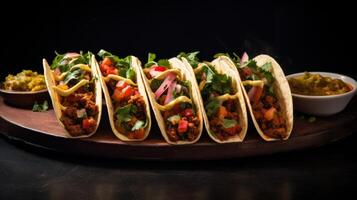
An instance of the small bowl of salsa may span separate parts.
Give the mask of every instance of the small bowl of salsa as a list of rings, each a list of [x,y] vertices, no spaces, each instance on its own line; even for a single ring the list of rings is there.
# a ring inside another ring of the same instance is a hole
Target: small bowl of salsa
[[[304,72],[300,73],[292,74],[287,76],[293,99],[294,110],[308,114],[319,116],[327,116],[331,115],[336,114],[344,110],[352,98],[355,94],[357,85],[356,81],[350,77],[343,75],[335,73],[325,72]]]

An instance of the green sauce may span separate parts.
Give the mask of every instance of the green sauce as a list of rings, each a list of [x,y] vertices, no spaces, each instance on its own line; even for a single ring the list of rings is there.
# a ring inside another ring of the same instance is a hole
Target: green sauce
[[[339,79],[335,79],[330,77],[326,77],[319,74],[312,74],[308,72],[305,72],[304,75],[298,76],[299,77],[289,78],[288,80],[292,93],[304,95],[319,96],[323,96],[341,94],[346,93],[352,90],[353,89],[352,85],[349,84]]]

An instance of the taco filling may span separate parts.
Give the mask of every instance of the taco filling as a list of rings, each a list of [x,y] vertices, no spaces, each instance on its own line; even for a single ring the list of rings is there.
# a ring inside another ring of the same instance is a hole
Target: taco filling
[[[59,95],[59,102],[62,112],[60,119],[64,126],[71,136],[76,136],[87,135],[93,132],[97,126],[98,112],[98,107],[95,102],[95,93],[94,78],[92,74],[92,69],[89,64],[89,61],[92,54],[88,53],[84,54],[81,52],[80,54],[76,53],[58,54],[53,61],[51,67],[55,81],[54,91]]]
[[[131,64],[131,56],[122,59],[106,51],[102,50],[97,54],[103,59],[100,63],[100,70],[104,78],[106,84],[114,111],[113,116],[115,127],[119,132],[124,134],[130,139],[141,139],[145,137],[145,128],[147,127],[148,121],[144,97],[139,92],[136,77],[136,73]]]
[[[219,73],[210,63],[200,63],[197,54],[200,52],[196,51],[197,52],[187,53],[181,52],[177,57],[184,57],[194,70],[195,77],[201,94],[204,107],[209,123],[209,131],[217,138],[222,141],[228,140],[232,137],[239,135],[242,130],[240,123],[239,114],[241,112],[239,109],[238,91],[233,86],[232,78],[224,74]]]
[[[206,112],[208,118],[211,131],[218,139],[223,140],[227,140],[231,137],[237,135],[241,132],[242,128],[239,122],[239,112],[237,91],[232,86],[232,78],[226,75],[218,73],[213,66],[209,64],[205,64],[201,63],[194,71],[195,73],[196,79],[199,85],[199,89],[202,97],[204,108]]]
[[[283,112],[281,107],[281,103],[279,97],[276,92],[274,86],[275,78],[272,72],[272,63],[268,62],[263,65],[258,67],[256,61],[248,59],[248,55],[244,54],[240,60],[236,55],[233,60],[236,65],[244,87],[250,102],[252,108],[253,114],[256,120],[264,134],[272,138],[280,139],[287,137],[287,126],[285,116]]]
[[[200,121],[197,115],[197,110],[192,100],[192,89],[191,84],[188,80],[184,80],[180,70],[172,68],[168,60],[160,60],[156,63],[154,60],[156,56],[155,54],[149,54],[149,61],[145,66],[144,73],[150,85],[151,90],[154,94],[157,107],[159,109],[164,121],[166,133],[170,141],[174,142],[181,141],[194,141],[199,135],[199,129]]]

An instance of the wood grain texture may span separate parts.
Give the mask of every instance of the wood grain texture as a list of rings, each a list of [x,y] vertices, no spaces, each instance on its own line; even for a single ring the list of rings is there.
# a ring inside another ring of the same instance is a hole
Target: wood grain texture
[[[201,160],[220,159],[262,155],[321,146],[335,141],[345,137],[353,133],[357,122],[357,98],[354,98],[343,112],[333,116],[324,118],[320,117],[313,123],[307,121],[296,117],[292,134],[288,140],[282,141],[266,142],[260,138],[254,127],[250,123],[246,139],[241,143],[218,144],[212,141],[204,130],[200,140],[196,143],[191,145],[177,146],[167,144],[160,134],[159,129],[156,123],[153,124],[149,137],[144,142],[123,142],[116,138],[112,132],[107,117],[103,117],[96,134],[89,138],[81,139],[70,139],[65,137],[65,132],[58,123],[55,118],[53,110],[45,112],[33,112],[30,110],[12,107],[3,103],[2,99],[0,99],[0,132],[9,138],[19,140],[29,144],[52,150],[71,154],[88,155],[103,157],[117,158],[140,159],[179,160]],[[107,116],[105,112],[102,116]]]

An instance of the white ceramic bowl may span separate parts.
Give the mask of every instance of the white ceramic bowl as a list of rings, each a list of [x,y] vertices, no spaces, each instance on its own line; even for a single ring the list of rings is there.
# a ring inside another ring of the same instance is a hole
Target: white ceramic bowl
[[[309,72],[312,74],[319,74],[323,76],[326,76],[340,79],[345,82],[350,84],[353,86],[353,90],[349,92],[343,94],[324,96],[316,96],[304,95],[296,94],[292,93],[293,101],[293,105],[295,110],[308,114],[319,116],[327,116],[331,115],[336,114],[344,110],[349,102],[356,93],[357,84],[355,80],[347,76],[335,73],[323,72]],[[293,77],[300,76],[304,74],[304,72],[300,73],[297,73],[289,75],[286,78],[288,79]]]

